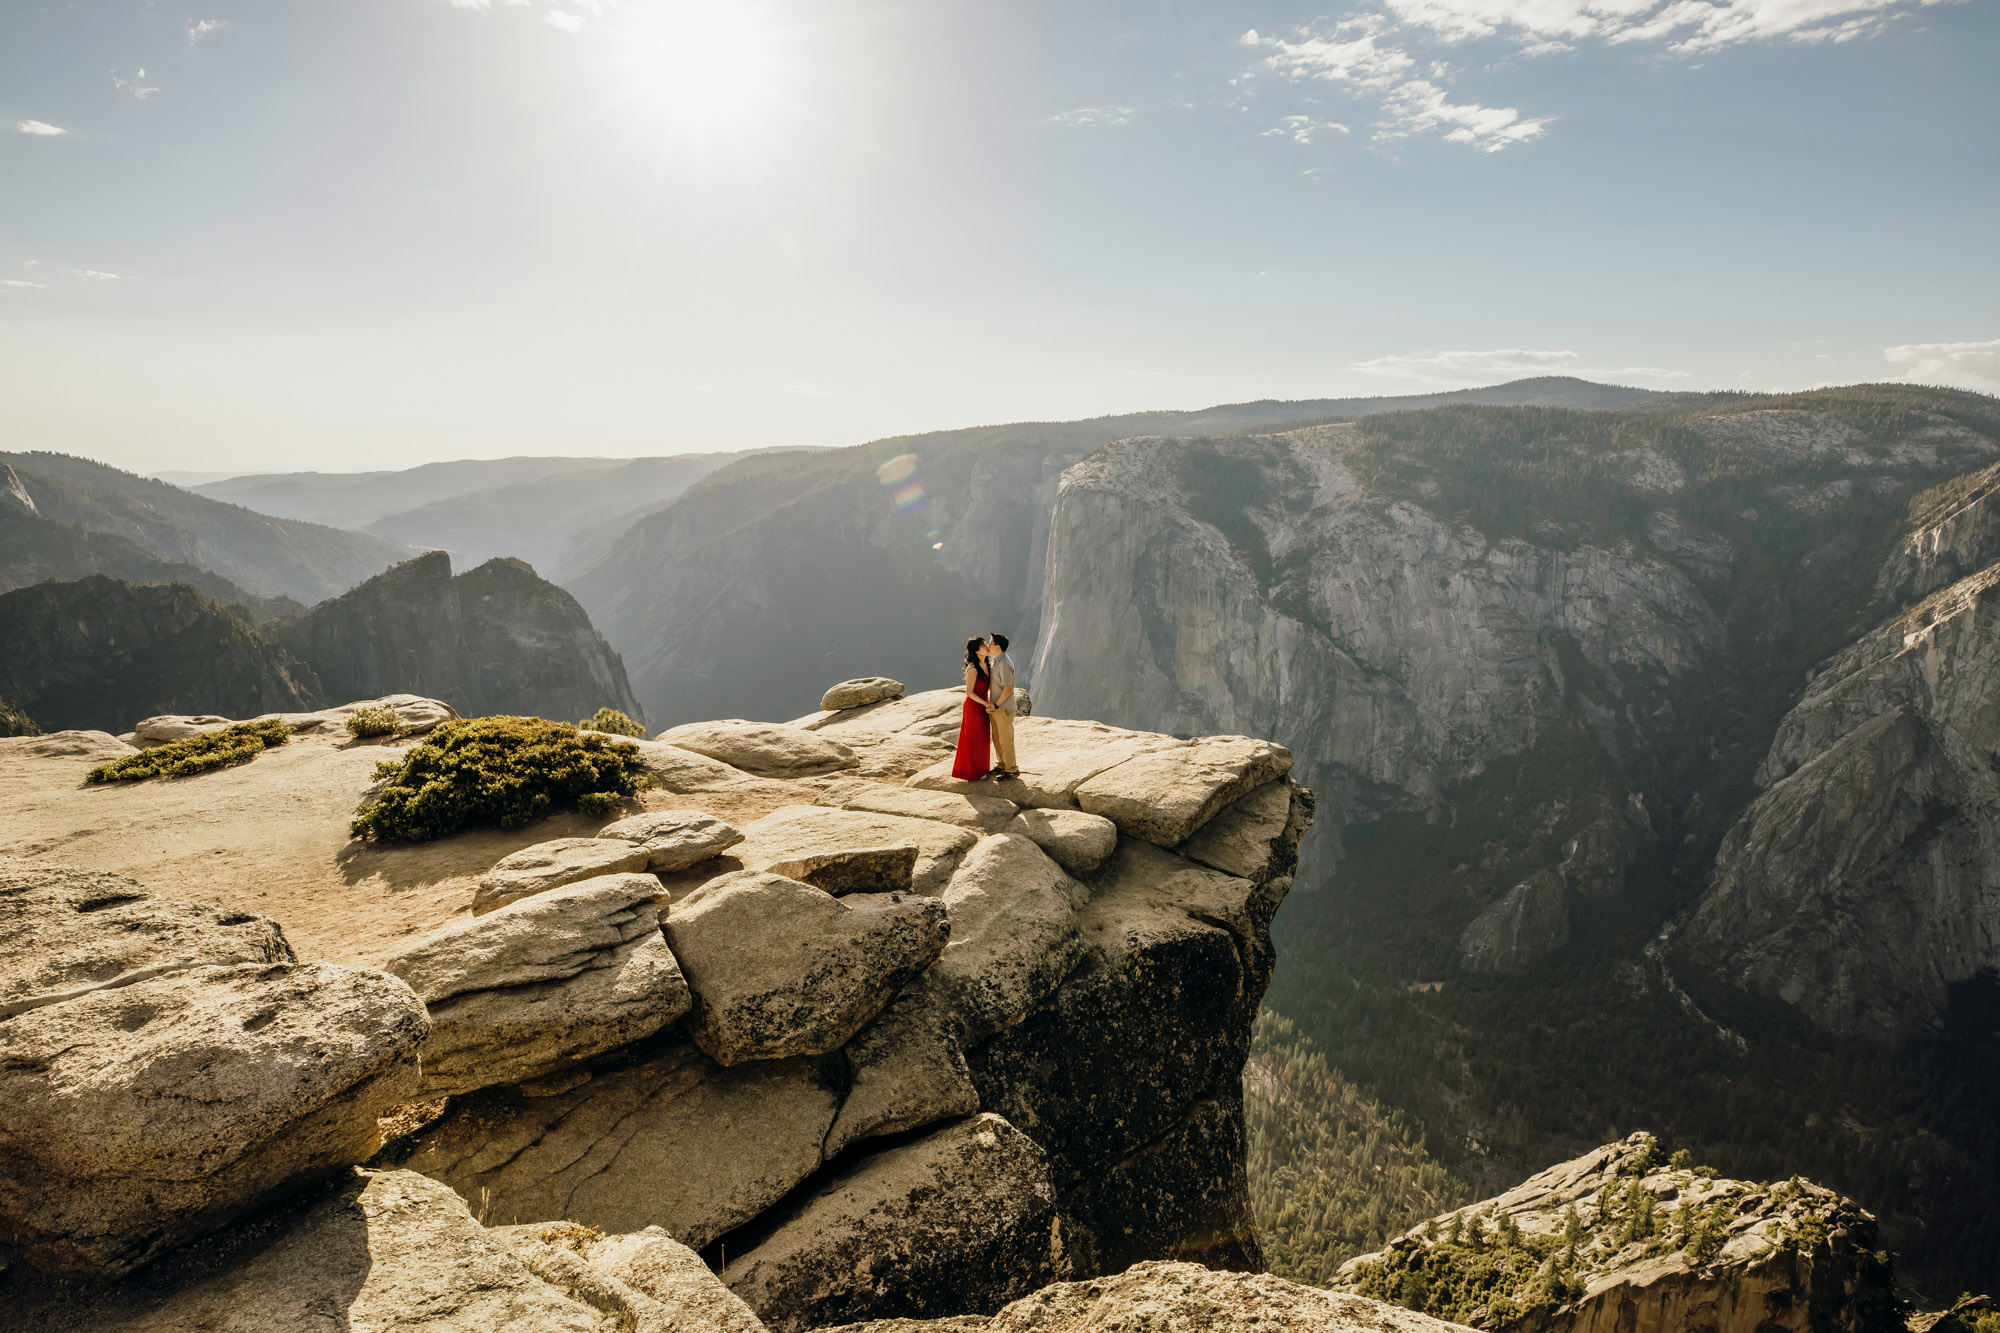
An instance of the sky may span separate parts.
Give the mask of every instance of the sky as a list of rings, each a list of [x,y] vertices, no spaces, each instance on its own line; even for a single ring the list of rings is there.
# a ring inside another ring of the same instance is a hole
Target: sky
[[[1366,0],[1324,7],[1215,0],[190,0],[8,0],[0,18],[0,446],[79,453],[136,470],[351,470],[510,454],[630,455],[845,443],[912,431],[1259,399],[1419,393],[1555,372],[1651,388],[1784,389],[1899,378],[2000,392],[2000,3],[1986,0]]]

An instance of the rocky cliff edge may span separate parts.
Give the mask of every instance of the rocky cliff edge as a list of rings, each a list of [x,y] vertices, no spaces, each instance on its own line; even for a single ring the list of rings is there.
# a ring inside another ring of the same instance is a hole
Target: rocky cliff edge
[[[1271,970],[1268,921],[1289,887],[1312,804],[1282,748],[1243,737],[1174,738],[1063,719],[1022,718],[1020,780],[958,785],[943,770],[961,699],[873,682],[790,724],[717,723],[637,743],[659,783],[643,812],[506,855],[449,921],[403,940],[374,968],[300,960],[275,921],[156,897],[122,876],[15,860],[0,875],[0,1098],[19,1111],[0,1126],[0,1213],[18,1306],[49,1327],[308,1327],[323,1309],[354,1326],[564,1328],[659,1327],[669,1271],[694,1280],[718,1327],[801,1329],[861,1320],[987,1316],[1046,1287],[1170,1258],[1226,1270],[1261,1268],[1246,1197],[1240,1078],[1252,1021]]]

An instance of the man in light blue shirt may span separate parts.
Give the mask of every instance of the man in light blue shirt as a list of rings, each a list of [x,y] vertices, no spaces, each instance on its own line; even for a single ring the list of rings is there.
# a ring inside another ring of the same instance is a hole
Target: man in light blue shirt
[[[989,708],[993,743],[1000,761],[994,775],[998,778],[1012,778],[1020,776],[1015,751],[1014,727],[1016,706],[1015,695],[1015,670],[1007,654],[1009,643],[1007,635],[995,632],[988,637],[995,650],[989,659]]]

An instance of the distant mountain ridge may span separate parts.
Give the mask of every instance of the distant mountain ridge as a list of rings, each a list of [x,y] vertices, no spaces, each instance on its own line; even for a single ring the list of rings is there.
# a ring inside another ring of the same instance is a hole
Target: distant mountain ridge
[[[301,472],[249,474],[198,483],[188,488],[199,494],[277,516],[348,528],[363,528],[381,518],[455,496],[535,481],[541,478],[619,466],[630,460],[614,458],[520,456],[497,459],[464,459],[425,464],[406,469],[340,473]]]
[[[573,721],[608,706],[641,718],[620,661],[572,597],[517,560],[499,557],[456,576],[445,552],[430,552],[390,569],[338,597],[265,627],[270,639],[313,666],[330,701],[342,701],[411,692],[444,701],[465,715],[528,714]]]
[[[162,561],[206,569],[251,594],[265,597],[288,596],[309,604],[340,592],[409,555],[411,549],[381,537],[266,515],[85,459],[54,453],[0,453],[0,465],[10,467],[33,504],[32,514],[79,529],[93,538],[106,533],[123,538]],[[0,524],[17,526],[29,512],[17,505],[0,504]]]

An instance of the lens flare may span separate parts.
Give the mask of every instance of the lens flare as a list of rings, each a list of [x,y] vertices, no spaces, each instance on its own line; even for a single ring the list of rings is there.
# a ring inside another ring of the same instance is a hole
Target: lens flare
[[[919,471],[919,460],[917,454],[905,452],[887,458],[876,467],[876,474],[897,513],[904,516],[922,516],[928,520],[929,503]],[[922,538],[935,551],[943,548],[940,530],[935,522],[928,522]]]

